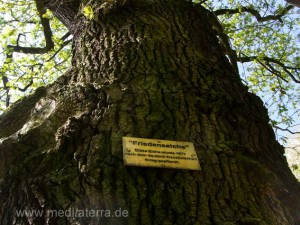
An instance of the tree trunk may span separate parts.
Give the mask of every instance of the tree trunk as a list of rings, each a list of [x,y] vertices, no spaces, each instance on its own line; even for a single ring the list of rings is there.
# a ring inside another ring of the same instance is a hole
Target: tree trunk
[[[17,224],[80,224],[84,225],[137,224],[201,224],[250,224],[271,225],[300,224],[300,187],[288,167],[282,147],[276,142],[274,134],[268,123],[268,114],[259,98],[248,92],[219,46],[217,37],[207,17],[207,11],[186,1],[143,1],[122,5],[110,5],[92,1],[94,16],[91,20],[81,15],[75,21],[73,61],[71,69],[54,83],[19,102],[1,118],[0,165],[1,178],[0,193],[0,225]],[[193,142],[201,165],[201,171],[197,171],[123,166],[122,140],[124,136]],[[47,214],[51,210],[111,210],[121,209],[128,215],[110,217],[106,211],[99,216],[56,216]],[[33,208],[41,211],[41,216],[29,215]],[[27,210],[27,216],[17,215],[21,210]]]

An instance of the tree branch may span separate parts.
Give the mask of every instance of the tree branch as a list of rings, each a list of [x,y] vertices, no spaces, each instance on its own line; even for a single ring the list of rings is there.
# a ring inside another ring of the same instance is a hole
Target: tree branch
[[[71,40],[68,40],[63,43],[60,47],[47,61],[47,62],[53,59],[62,49],[70,43],[72,42],[72,38]]]
[[[287,2],[294,5],[298,7],[300,7],[300,0],[286,0]]]
[[[33,79],[31,79],[29,83],[23,88],[18,87],[18,90],[24,92],[31,86],[33,85]]]
[[[294,6],[290,5],[286,6],[281,13],[276,15],[261,16],[259,12],[259,11],[249,7],[243,7],[235,9],[219,9],[213,12],[217,15],[217,16],[227,14],[233,15],[234,14],[245,12],[252,14],[256,18],[258,22],[262,22],[274,20],[278,20],[283,23],[282,18],[283,16],[287,14],[290,10],[294,8]]]
[[[277,70],[270,64],[273,63],[281,67],[291,78],[294,82],[299,83],[300,83],[300,80],[294,76],[290,70],[296,71],[294,72],[300,71],[300,68],[295,67],[291,67],[287,66],[283,63],[278,60],[268,57],[264,57],[260,58],[257,56],[246,56],[244,57],[237,57],[237,61],[242,62],[240,63],[251,62],[257,59],[261,64],[263,59],[264,62],[265,60],[265,64],[264,65],[268,67],[271,71],[269,72],[272,72],[277,76],[284,80],[285,82],[289,82],[287,80],[283,78],[280,71]]]
[[[274,128],[278,129],[282,131],[286,131],[290,133],[291,134],[300,134],[300,132],[294,132],[287,128],[282,128],[275,125],[274,124]]]
[[[19,42],[18,42],[16,46],[10,45],[6,46],[13,52],[16,52],[28,54],[41,54],[45,53],[54,48],[54,44],[52,40],[52,32],[49,21],[47,18],[43,18],[43,14],[47,11],[45,11],[45,6],[42,0],[35,0],[37,9],[41,22],[43,29],[46,45],[46,46],[42,48],[30,47],[25,47],[19,46]],[[19,41],[19,39],[20,35],[18,38],[18,40]]]
[[[52,13],[69,29],[72,34],[75,28],[71,26],[74,24],[75,17],[79,11],[79,7],[82,1],[80,0],[47,0],[46,8],[52,11]],[[42,1],[40,0],[34,0],[37,1]]]

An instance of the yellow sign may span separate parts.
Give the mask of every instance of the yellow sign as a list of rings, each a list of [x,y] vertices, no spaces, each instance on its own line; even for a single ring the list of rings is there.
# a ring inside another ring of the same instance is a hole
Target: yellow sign
[[[124,164],[130,166],[156,167],[165,168],[185,169],[196,170],[200,170],[200,166],[194,147],[193,143],[189,142],[183,142],[163,140],[152,139],[148,139],[129,137],[123,137],[123,152]]]

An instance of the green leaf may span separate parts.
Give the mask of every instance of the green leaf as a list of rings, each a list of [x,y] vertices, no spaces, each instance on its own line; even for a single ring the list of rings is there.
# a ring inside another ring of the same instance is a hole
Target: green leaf
[[[91,6],[85,6],[83,9],[83,15],[88,18],[91,19],[95,18],[94,17],[94,12]]]

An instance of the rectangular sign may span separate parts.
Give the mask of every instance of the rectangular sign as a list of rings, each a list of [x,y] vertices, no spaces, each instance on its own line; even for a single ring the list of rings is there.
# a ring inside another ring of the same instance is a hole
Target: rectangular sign
[[[123,154],[124,164],[130,166],[156,167],[165,168],[183,169],[196,170],[200,170],[200,166],[194,147],[193,143],[189,142],[183,142],[164,140],[151,139],[147,139],[131,137],[123,137]]]

